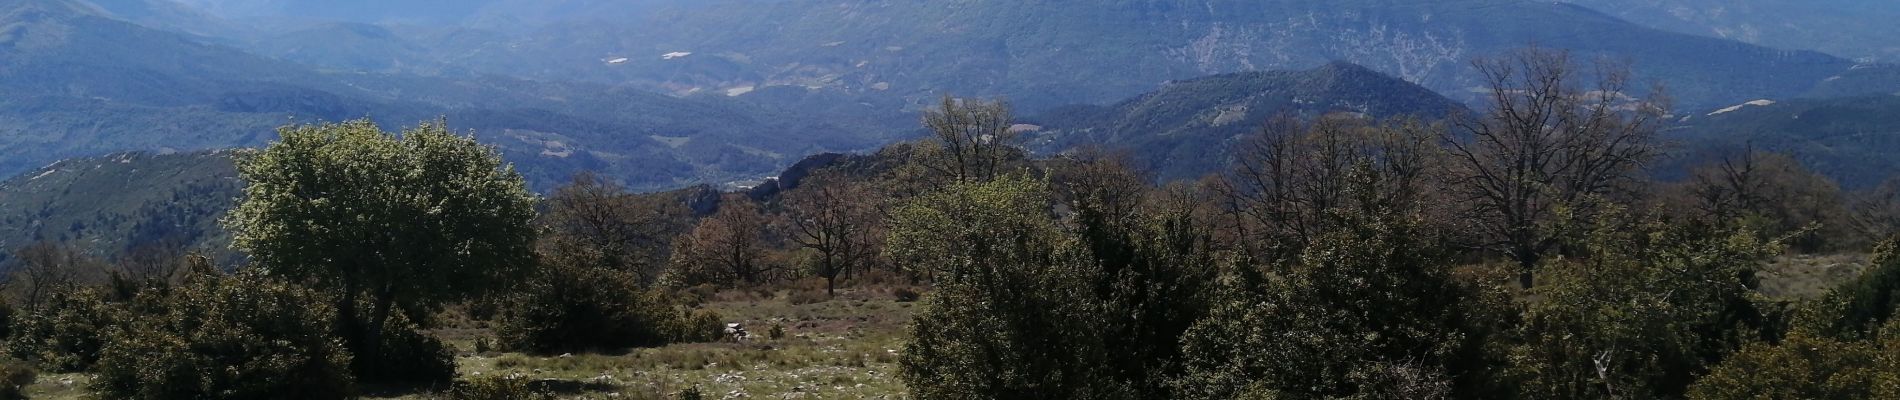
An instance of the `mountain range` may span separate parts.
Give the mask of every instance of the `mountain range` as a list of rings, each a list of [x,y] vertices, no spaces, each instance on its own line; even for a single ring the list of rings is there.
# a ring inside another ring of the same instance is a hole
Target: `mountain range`
[[[228,157],[204,151],[264,145],[279,125],[371,117],[393,129],[438,117],[494,146],[541,190],[587,170],[639,190],[659,190],[706,183],[743,187],[813,153],[860,151],[919,136],[916,113],[945,95],[1007,98],[1031,128],[1032,149],[1052,154],[1095,145],[1128,151],[1163,179],[1188,179],[1221,169],[1232,144],[1273,115],[1347,112],[1378,118],[1410,115],[1431,118],[1481,106],[1469,61],[1525,46],[1567,49],[1580,58],[1630,62],[1640,80],[1662,84],[1675,102],[1678,117],[1667,133],[1685,155],[1744,145],[1789,152],[1851,186],[1867,186],[1900,170],[1900,96],[1900,66],[1886,64],[1890,24],[1877,24],[1900,6],[1847,0],[1786,4],[1763,0],[1576,0],[1572,3],[1513,0],[1167,0],[745,1],[723,0],[0,0],[0,157],[0,176],[19,175],[0,191],[0,241],[86,231],[122,233],[140,208],[187,182],[155,178],[113,182],[112,174],[91,176],[89,185],[168,185],[133,197],[101,197],[102,207],[50,207],[80,199],[52,191],[61,171],[123,158],[142,172],[228,169]]]

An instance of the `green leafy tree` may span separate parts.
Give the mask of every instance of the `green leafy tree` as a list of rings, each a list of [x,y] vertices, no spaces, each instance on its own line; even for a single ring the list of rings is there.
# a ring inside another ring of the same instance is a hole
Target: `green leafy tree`
[[[1226,280],[1211,314],[1193,327],[1183,340],[1186,363],[1184,374],[1174,382],[1179,397],[1197,399],[1258,398],[1418,398],[1476,397],[1483,395],[1484,383],[1493,378],[1485,342],[1496,339],[1498,313],[1479,305],[1500,295],[1454,278],[1447,254],[1417,219],[1401,216],[1361,215],[1336,211],[1340,229],[1320,234],[1296,258],[1237,273]]]
[[[895,262],[908,269],[934,271],[937,288],[910,326],[911,337],[900,359],[900,374],[915,399],[1009,398],[1108,398],[1124,391],[1103,379],[1101,361],[1111,350],[1104,347],[1094,324],[1100,317],[1093,301],[1086,250],[1063,232],[1051,215],[1050,195],[1042,182],[1023,178],[1003,178],[996,181],[952,184],[942,191],[915,198],[895,210],[887,251]]]
[[[1759,399],[1883,399],[1900,398],[1900,329],[1888,328],[1886,335],[1878,340],[1844,341],[1816,336],[1812,333],[1798,332],[1790,335],[1778,344],[1760,343],[1750,344],[1719,365],[1690,388],[1687,398],[1702,400]]]
[[[243,201],[226,220],[237,248],[247,252],[256,264],[272,275],[319,284],[336,299],[341,331],[356,355],[358,370],[384,362],[384,344],[394,313],[417,319],[444,302],[462,299],[505,279],[531,263],[535,239],[533,197],[512,167],[504,164],[496,152],[467,137],[455,135],[442,122],[426,123],[397,135],[383,131],[369,120],[337,124],[292,126],[280,129],[281,139],[264,150],[239,161],[240,176],[248,183]],[[373,374],[359,374],[360,379],[376,380]]]
[[[1813,321],[1805,321],[1812,326],[1821,334],[1842,339],[1860,339],[1871,335],[1875,328],[1892,321],[1900,311],[1900,239],[1891,239],[1877,247],[1872,264],[1860,277],[1833,290],[1814,306],[1821,310],[1810,315]]]
[[[134,314],[126,329],[113,331],[89,387],[104,398],[172,399],[183,398],[216,399],[271,399],[275,398],[340,399],[352,394],[353,379],[349,369],[349,354],[327,324],[334,319],[333,310],[314,292],[250,272],[221,277],[202,269],[177,289],[144,291],[136,301],[141,312]]]
[[[1137,398],[1168,398],[1167,379],[1179,372],[1181,336],[1206,314],[1217,272],[1217,257],[1206,218],[1196,213],[1201,193],[1182,186],[1162,191],[1151,190],[1146,175],[1136,172],[1122,156],[1081,153],[1060,161],[1051,171],[1054,193],[1069,209],[1068,217],[1075,234],[1089,250],[1092,282],[1095,299],[1103,308],[1091,334],[1100,334],[1106,347],[1113,350],[1106,356],[1107,378],[1118,384],[1127,384]]]
[[[1598,222],[1576,247],[1577,257],[1554,260],[1546,266],[1551,283],[1532,292],[1538,300],[1525,313],[1522,344],[1512,351],[1513,369],[1522,383],[1522,396],[1536,398],[1669,398],[1682,396],[1688,385],[1729,354],[1772,329],[1770,312],[1762,307],[1755,273],[1782,245],[1745,229],[1714,232],[1652,218],[1638,225]],[[1605,216],[1598,221],[1615,221],[1619,216]]]
[[[101,349],[105,346],[106,336],[115,329],[120,329],[127,312],[124,305],[107,301],[106,296],[94,289],[80,287],[54,291],[47,295],[38,309],[26,310],[15,316],[5,348],[11,357],[38,365],[42,369],[54,372],[76,372],[88,370],[97,363]]]

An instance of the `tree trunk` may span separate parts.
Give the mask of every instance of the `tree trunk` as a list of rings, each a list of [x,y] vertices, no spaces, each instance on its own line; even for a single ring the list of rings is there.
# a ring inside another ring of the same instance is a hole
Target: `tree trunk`
[[[365,337],[365,348],[368,354],[357,353],[357,357],[369,356],[373,362],[381,358],[382,349],[382,342],[386,327],[387,321],[390,315],[393,304],[393,300],[390,289],[386,287],[376,296],[372,319],[369,323]]]
[[[1516,257],[1519,269],[1519,283],[1523,289],[1528,290],[1533,289],[1535,284],[1534,275],[1534,268],[1538,261],[1538,257],[1534,253],[1528,252],[1520,252]]]

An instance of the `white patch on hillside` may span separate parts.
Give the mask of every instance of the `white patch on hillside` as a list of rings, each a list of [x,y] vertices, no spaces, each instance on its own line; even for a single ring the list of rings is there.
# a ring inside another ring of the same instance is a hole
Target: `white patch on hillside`
[[[692,52],[682,52],[673,52],[661,55],[663,60],[672,60],[689,56],[693,54]]]
[[[752,92],[756,90],[756,86],[743,86],[739,87],[730,88],[726,90],[726,95],[730,97],[735,97],[743,95]]]
[[[679,148],[687,144],[691,141],[692,137],[679,137],[656,135],[649,135],[650,139],[657,141],[671,148]]]
[[[49,169],[33,177],[28,179],[30,181],[35,180],[46,177],[59,171],[56,169]]]
[[[1763,107],[1772,105],[1777,103],[1775,101],[1763,99],[1764,100],[1756,100],[1721,109],[1708,114],[1709,116],[1713,116],[1727,113],[1737,111],[1749,106]]]
[[[606,61],[607,64],[622,64],[626,63],[630,61],[630,59],[626,57],[620,57],[618,58],[614,58]]]

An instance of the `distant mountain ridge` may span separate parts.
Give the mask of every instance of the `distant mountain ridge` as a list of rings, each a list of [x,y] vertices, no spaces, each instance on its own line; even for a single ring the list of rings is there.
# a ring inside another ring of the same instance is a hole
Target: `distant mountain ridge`
[[[1900,2],[1883,0],[1564,0],[1607,12],[1620,18],[1665,30],[1730,39],[1777,48],[1816,50],[1852,59],[1882,62],[1900,62],[1900,43],[1894,40],[1900,33]]]
[[[1681,161],[1689,162],[1734,152],[1747,147],[1790,154],[1818,173],[1831,177],[1847,188],[1869,188],[1891,177],[1900,176],[1900,93],[1854,97],[1816,98],[1753,102],[1719,110],[1713,113],[1690,115],[1668,134],[1680,144]]]
[[[84,3],[62,0],[0,0],[0,89],[9,95],[0,99],[0,174],[16,173],[60,159],[129,150],[188,150],[260,145],[274,138],[274,126],[373,117],[392,129],[446,116],[453,128],[472,130],[505,153],[540,185],[550,185],[579,170],[593,170],[624,180],[630,187],[649,188],[749,179],[773,172],[805,153],[874,147],[886,140],[884,127],[828,118],[801,119],[790,111],[718,96],[682,98],[626,87],[593,83],[538,82],[505,77],[434,77],[316,70],[302,65],[259,56],[178,33],[155,30],[110,17]]]
[[[1150,90],[1160,82],[1228,72],[1311,68],[1336,60],[1356,63],[1463,99],[1475,85],[1467,60],[1528,44],[1574,49],[1584,57],[1606,56],[1633,60],[1642,78],[1669,82],[1673,96],[1686,107],[1709,107],[1757,98],[1792,96],[1854,63],[1820,53],[1782,50],[1652,29],[1578,6],[1525,0],[1357,1],[1280,0],[1135,0],[1095,2],[969,0],[945,3],[877,1],[839,3],[816,0],[785,0],[765,2],[710,1],[687,8],[662,7],[637,20],[578,20],[547,26],[523,37],[464,51],[448,63],[497,74],[634,83],[679,91],[717,91],[778,85],[821,87],[870,95],[906,97],[921,105],[939,93],[1008,97],[1031,111],[1074,103],[1105,103]]]
[[[1034,147],[1044,152],[1057,152],[1088,146],[1127,150],[1164,180],[1192,179],[1220,171],[1230,163],[1232,146],[1241,138],[1258,132],[1268,120],[1279,115],[1312,118],[1331,113],[1351,113],[1374,119],[1410,116],[1433,121],[1465,109],[1461,104],[1425,88],[1351,63],[1334,62],[1314,69],[1294,71],[1268,71],[1225,74],[1169,83],[1162,88],[1106,107],[1088,106],[1067,107],[1026,120],[1030,123],[1041,124],[1033,135]]]

